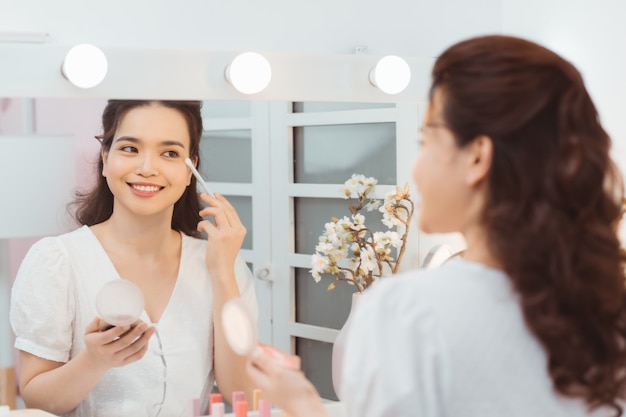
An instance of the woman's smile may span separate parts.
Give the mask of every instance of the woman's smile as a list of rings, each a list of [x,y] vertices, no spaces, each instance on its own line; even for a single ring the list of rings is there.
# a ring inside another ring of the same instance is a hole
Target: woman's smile
[[[146,197],[154,196],[161,190],[165,187],[153,184],[145,183],[128,183],[130,188],[133,193],[139,196]]]

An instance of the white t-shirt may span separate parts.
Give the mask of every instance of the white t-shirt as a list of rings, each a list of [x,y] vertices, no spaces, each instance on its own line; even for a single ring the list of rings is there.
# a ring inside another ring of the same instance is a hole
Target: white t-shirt
[[[110,369],[80,405],[66,416],[79,417],[159,416],[163,417],[188,416],[190,399],[201,398],[201,410],[206,413],[208,398],[214,384],[212,291],[205,261],[206,241],[182,234],[182,247],[180,265],[174,290],[159,323],[152,323],[157,330],[150,340],[148,351],[142,359],[126,366]],[[84,226],[70,233],[40,240],[29,251],[20,267],[12,292],[10,319],[16,337],[15,348],[52,361],[66,362],[84,349],[84,330],[97,314],[95,303],[97,292],[106,282],[121,278],[98,240],[88,227]],[[252,275],[244,261],[238,257],[235,272],[241,295],[255,320],[259,317]],[[150,324],[145,310],[140,318]]]
[[[516,293],[505,273],[475,263],[454,259],[435,270],[410,272],[382,279],[364,293],[353,314],[345,341],[340,398],[345,402],[348,416],[371,417],[532,417],[613,416],[614,410],[603,409],[591,415],[582,400],[562,396],[555,392],[547,368],[547,355],[539,342],[526,326]]]

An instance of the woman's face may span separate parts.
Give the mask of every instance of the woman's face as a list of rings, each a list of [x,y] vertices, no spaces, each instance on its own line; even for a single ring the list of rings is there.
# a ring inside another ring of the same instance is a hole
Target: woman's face
[[[114,212],[126,211],[136,215],[152,215],[161,213],[171,216],[173,212],[173,205],[181,197],[190,181],[192,174],[183,161],[189,155],[190,140],[185,117],[176,110],[156,103],[131,109],[121,119],[108,152],[103,154],[103,173],[114,196]]]
[[[440,89],[436,89],[420,129],[421,141],[421,148],[413,166],[413,178],[420,195],[418,214],[418,224],[421,230],[427,233],[438,233],[461,232],[466,225],[469,200],[472,196],[472,190],[467,185],[466,177],[468,156],[466,150],[457,146],[453,133],[447,126],[442,114],[444,97]]]

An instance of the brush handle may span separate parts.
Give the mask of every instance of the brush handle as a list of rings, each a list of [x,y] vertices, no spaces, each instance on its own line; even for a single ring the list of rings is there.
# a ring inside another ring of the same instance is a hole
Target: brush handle
[[[186,158],[185,161],[186,165],[190,168],[193,174],[196,178],[198,182],[202,187],[206,193],[212,197],[215,197],[214,193],[210,190],[208,186],[203,179],[189,158]]]

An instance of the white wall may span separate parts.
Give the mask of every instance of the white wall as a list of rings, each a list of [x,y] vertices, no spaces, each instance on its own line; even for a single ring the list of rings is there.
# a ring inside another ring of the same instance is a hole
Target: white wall
[[[623,173],[626,173],[626,81],[626,3],[622,0],[601,0],[597,1],[581,0],[503,0],[503,32],[528,38],[538,42],[556,51],[572,62],[581,72],[598,109],[603,125],[612,137],[614,143],[613,156],[618,163]],[[622,222],[622,241],[626,243],[626,222]]]
[[[90,42],[105,46],[130,46],[273,51],[307,53],[353,53],[356,45],[368,45],[369,53],[377,55],[393,54],[433,56],[449,44],[461,38],[475,34],[501,31],[501,0],[388,0],[383,2],[376,0],[176,0],[120,0],[98,1],[63,0],[0,0],[0,31],[28,30],[49,32],[52,43],[68,44],[79,42]]]

